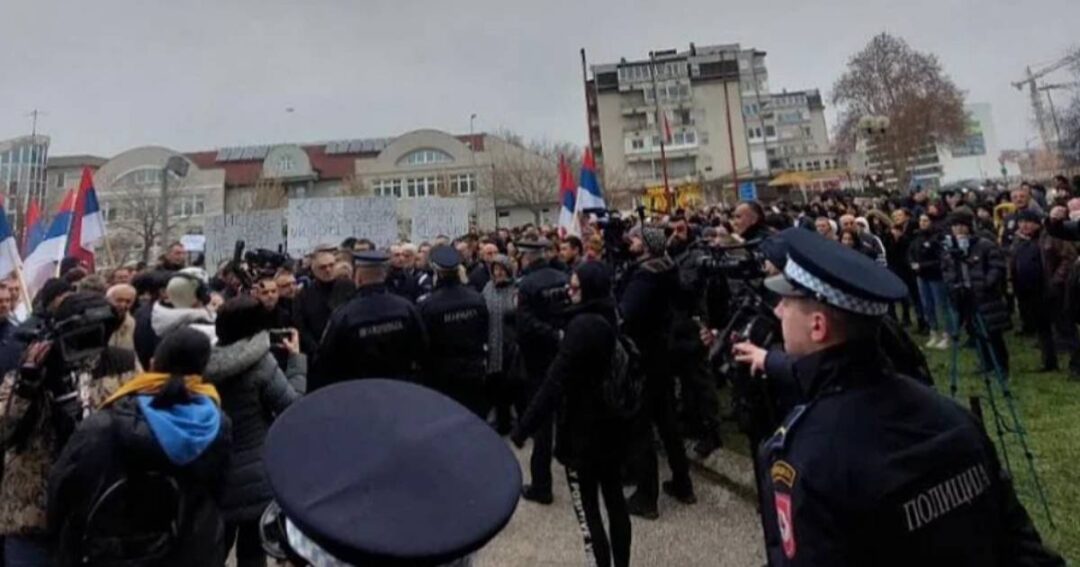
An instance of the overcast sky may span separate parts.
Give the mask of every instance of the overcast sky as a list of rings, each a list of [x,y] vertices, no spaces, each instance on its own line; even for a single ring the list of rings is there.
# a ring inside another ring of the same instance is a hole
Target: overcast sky
[[[42,109],[39,130],[53,137],[51,154],[89,153],[107,156],[138,145],[158,144],[185,151],[235,145],[388,136],[427,126],[467,134],[470,114],[477,113],[477,131],[505,127],[529,136],[583,143],[586,135],[578,48],[586,48],[591,64],[645,56],[650,49],[687,48],[688,44],[739,43],[765,50],[772,90],[820,88],[827,94],[849,57],[881,30],[900,35],[917,49],[934,52],[971,102],[991,102],[1001,146],[1021,147],[1034,136],[1027,97],[1008,84],[1022,76],[1025,65],[1049,62],[1079,41],[1074,34],[1080,15],[1079,0],[904,0],[761,1],[667,0],[663,2],[468,0],[445,1],[395,0],[4,0],[0,10],[0,140],[30,132],[29,110]]]

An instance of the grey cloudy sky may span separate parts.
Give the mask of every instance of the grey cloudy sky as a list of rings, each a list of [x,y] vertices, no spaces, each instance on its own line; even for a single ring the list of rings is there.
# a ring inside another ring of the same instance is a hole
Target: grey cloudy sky
[[[611,62],[620,56],[643,57],[651,49],[734,42],[766,50],[772,89],[822,88],[827,93],[849,56],[882,30],[905,37],[917,49],[935,52],[971,102],[991,102],[1001,145],[1021,148],[1033,135],[1026,96],[1008,84],[1021,76],[1025,65],[1049,61],[1076,43],[1074,28],[1080,20],[1080,0],[883,0],[769,1],[668,0],[663,2],[468,0],[434,2],[423,0],[4,0],[0,10],[0,140],[30,131],[29,110],[45,110],[39,127],[53,139],[52,155],[81,152],[109,155],[134,146],[154,143],[186,151],[220,146],[394,135],[423,126],[467,133],[470,113],[478,113],[477,131],[506,127],[530,136],[582,143],[586,135],[578,49],[585,46],[591,62]]]

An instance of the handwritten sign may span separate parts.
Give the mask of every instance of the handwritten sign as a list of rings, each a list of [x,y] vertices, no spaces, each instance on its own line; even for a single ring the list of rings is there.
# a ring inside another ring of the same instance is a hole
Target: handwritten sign
[[[215,269],[221,262],[232,258],[236,241],[241,240],[245,241],[245,250],[268,249],[276,251],[280,245],[284,244],[284,224],[285,216],[283,210],[268,210],[264,211],[255,211],[238,214],[220,215],[208,217],[205,226],[205,247],[206,267]]]
[[[349,237],[366,238],[374,242],[377,247],[385,247],[397,241],[398,232],[395,199],[391,197],[337,197],[327,198],[290,199],[288,210],[288,253],[297,257],[309,253],[321,244],[337,244]]]
[[[466,234],[469,229],[469,218],[473,203],[471,199],[463,198],[443,198],[431,197],[416,200],[413,205],[411,229],[411,241],[415,243],[432,240],[439,235],[443,235],[453,238]]]

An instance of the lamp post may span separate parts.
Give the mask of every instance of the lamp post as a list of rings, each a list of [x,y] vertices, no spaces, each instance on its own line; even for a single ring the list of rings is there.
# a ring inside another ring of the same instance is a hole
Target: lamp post
[[[162,227],[160,245],[161,250],[164,251],[170,242],[169,233],[169,213],[168,186],[169,174],[173,173],[179,177],[185,177],[189,168],[189,162],[178,154],[170,157],[165,165],[162,169],[162,180],[160,196],[160,211]]]

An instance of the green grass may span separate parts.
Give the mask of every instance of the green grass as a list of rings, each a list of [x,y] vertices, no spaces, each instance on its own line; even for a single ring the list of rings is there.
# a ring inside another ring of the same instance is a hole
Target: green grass
[[[1038,476],[1043,485],[1055,527],[1051,527],[1038,496],[1030,471],[1016,436],[1006,432],[1005,444],[1012,466],[1017,492],[1045,541],[1071,563],[1080,563],[1080,382],[1068,380],[1066,372],[1042,374],[1034,372],[1042,365],[1034,339],[1015,336],[1010,332],[1007,337],[1011,368],[1010,386],[1033,455]],[[990,438],[1000,447],[986,395],[986,389],[978,368],[974,350],[961,348],[958,359],[959,374],[957,398],[966,408],[971,395],[980,397]],[[926,352],[938,389],[944,395],[949,395],[950,350]],[[722,422],[725,446],[741,454],[749,454],[747,444],[732,421]],[[1002,402],[1000,389],[994,385],[995,400],[1011,428],[1012,419]],[[721,391],[722,412],[727,413],[729,388]],[[926,340],[925,335],[912,335],[921,346]],[[1068,357],[1059,354],[1059,364],[1067,366]]]

